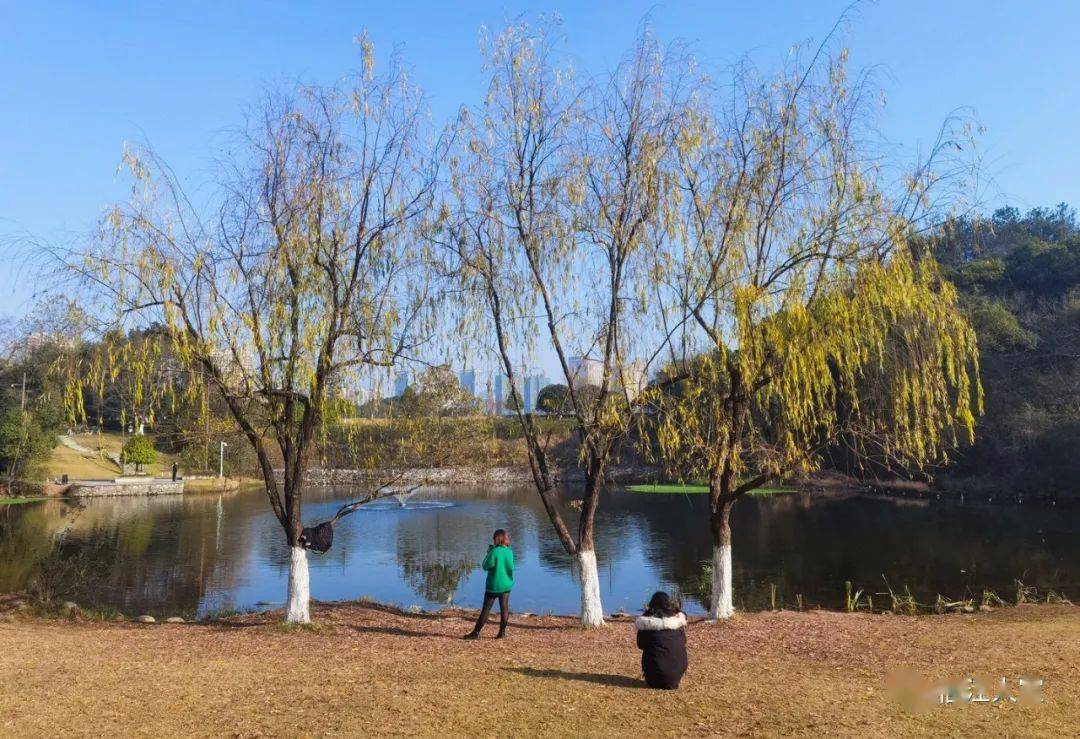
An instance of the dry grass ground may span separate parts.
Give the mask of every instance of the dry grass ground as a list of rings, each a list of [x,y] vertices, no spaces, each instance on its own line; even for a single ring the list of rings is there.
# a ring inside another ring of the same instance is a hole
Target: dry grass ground
[[[469,625],[466,615],[412,615],[365,605],[318,606],[313,629],[285,629],[272,614],[247,616],[209,624],[155,625],[43,619],[8,615],[0,625],[0,736],[82,735],[111,736],[215,735],[634,736],[747,734],[756,735],[1070,735],[1080,714],[1080,609],[1070,606],[1027,606],[969,615],[909,617],[818,612],[742,614],[723,624],[693,623],[689,629],[691,667],[679,692],[659,692],[642,688],[631,623],[622,621],[589,633],[560,618],[517,618],[507,640],[495,641],[492,626],[479,643],[459,640]],[[1045,680],[1043,704],[1000,703],[938,705],[917,714],[904,709],[885,686],[886,674],[904,665],[929,679],[956,681],[970,674],[1016,678],[1034,673]]]

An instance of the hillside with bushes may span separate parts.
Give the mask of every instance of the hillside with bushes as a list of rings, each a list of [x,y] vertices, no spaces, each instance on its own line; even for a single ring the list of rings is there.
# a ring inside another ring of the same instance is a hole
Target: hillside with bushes
[[[952,223],[933,248],[934,254],[961,294],[963,307],[977,331],[986,411],[978,421],[975,444],[958,452],[956,464],[941,477],[942,484],[1001,495],[1055,500],[1080,497],[1080,255],[1080,230],[1075,211],[1064,204],[1051,208],[1035,208],[1024,214],[1014,208],[1002,208],[985,218],[965,219]]]

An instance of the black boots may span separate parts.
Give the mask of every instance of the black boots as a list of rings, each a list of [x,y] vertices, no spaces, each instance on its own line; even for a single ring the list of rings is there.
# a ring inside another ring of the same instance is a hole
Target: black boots
[[[479,630],[474,630],[470,632],[462,637],[465,640],[476,640],[479,638],[480,634]],[[506,634],[506,624],[501,624],[498,632],[495,638],[500,639],[505,638]]]

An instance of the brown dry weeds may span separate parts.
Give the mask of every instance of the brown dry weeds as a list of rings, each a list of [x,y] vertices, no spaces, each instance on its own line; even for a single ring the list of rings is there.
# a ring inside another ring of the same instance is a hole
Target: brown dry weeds
[[[583,631],[566,618],[516,618],[508,639],[496,642],[492,626],[479,643],[459,640],[469,626],[468,614],[414,615],[371,605],[318,605],[315,629],[285,630],[270,613],[208,624],[150,625],[12,617],[0,624],[0,736],[86,735],[147,736],[181,735],[280,736],[335,735],[505,736],[819,735],[1069,735],[1076,731],[1080,708],[1080,607],[1027,606],[969,615],[910,617],[817,612],[741,614],[722,624],[693,623],[688,630],[692,665],[679,692],[657,692],[642,687],[631,623],[622,619],[601,630]],[[903,709],[884,685],[887,673],[904,666],[929,679],[956,681],[970,674],[1016,678],[1034,673],[1045,680],[1043,704],[978,704],[937,706],[917,714]]]

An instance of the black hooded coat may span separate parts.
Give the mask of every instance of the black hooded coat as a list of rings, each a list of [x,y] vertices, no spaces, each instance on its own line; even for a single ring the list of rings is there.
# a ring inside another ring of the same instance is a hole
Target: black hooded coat
[[[686,616],[680,612],[672,616],[664,617],[645,615],[638,617],[635,622],[637,633],[637,647],[642,650],[642,668],[646,682],[650,687],[660,689],[676,689],[688,667],[685,630]]]

